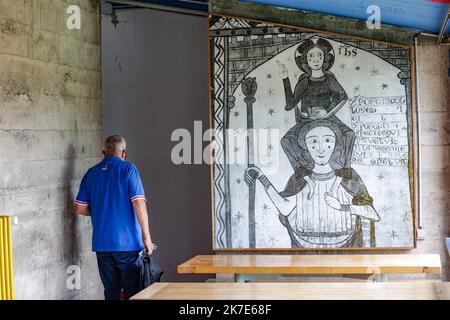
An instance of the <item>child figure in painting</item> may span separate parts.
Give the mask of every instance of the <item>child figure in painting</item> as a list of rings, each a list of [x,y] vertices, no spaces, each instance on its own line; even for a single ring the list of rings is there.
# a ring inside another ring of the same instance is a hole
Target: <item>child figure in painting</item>
[[[307,123],[320,119],[327,119],[335,123],[343,133],[344,147],[342,154],[343,168],[335,174],[342,179],[352,179],[354,171],[350,170],[350,165],[353,148],[355,141],[355,133],[334,115],[344,105],[348,98],[346,93],[330,70],[335,60],[333,48],[327,40],[320,38],[315,43],[311,38],[304,41],[297,47],[295,61],[303,73],[300,77],[293,93],[286,66],[278,61],[279,73],[284,85],[287,111],[295,109],[296,125],[288,131],[281,141],[282,147],[289,159],[297,176],[306,180],[311,192],[314,188],[314,181],[308,178],[311,170],[307,165],[304,154],[296,152],[301,151],[296,148],[298,132]]]
[[[253,184],[257,178],[263,185],[267,194],[279,212],[280,221],[287,228],[293,248],[320,248],[363,247],[362,226],[361,218],[367,221],[379,221],[379,217],[373,206],[373,200],[369,195],[361,178],[355,173],[353,181],[339,179],[336,175],[337,171],[342,168],[341,155],[344,151],[344,141],[342,131],[338,125],[329,120],[317,120],[306,124],[298,131],[297,144],[305,154],[305,160],[310,164],[311,172],[307,177],[314,182],[314,188],[312,193],[305,188],[306,184],[305,180],[294,175],[283,192],[278,192],[268,179],[258,167],[251,167],[246,169],[244,177],[248,185]],[[331,193],[335,181],[339,181],[335,193]]]

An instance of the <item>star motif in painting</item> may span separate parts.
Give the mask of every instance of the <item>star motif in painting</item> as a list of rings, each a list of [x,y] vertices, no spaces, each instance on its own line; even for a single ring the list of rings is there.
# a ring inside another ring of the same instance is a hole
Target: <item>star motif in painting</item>
[[[356,93],[360,91],[360,86],[355,86],[353,89],[354,93]]]
[[[243,220],[243,216],[240,211],[237,212],[239,213],[235,215],[235,218],[239,223],[242,218]]]
[[[267,112],[268,115],[273,116],[273,115],[275,112],[276,111],[272,108],[269,108]]]
[[[272,77],[272,75],[270,73],[266,75],[267,80],[268,79],[271,79]]]
[[[271,88],[270,87],[267,91],[267,92],[269,96],[273,96],[274,94],[274,90]]]
[[[386,206],[382,206],[379,210],[381,212],[386,213],[389,209],[390,208]]]
[[[399,237],[398,236],[397,234],[393,229],[389,234],[389,235],[391,239],[395,239]]]
[[[238,147],[234,147],[234,152],[239,152],[240,150],[240,148]]]
[[[237,181],[236,182],[239,184],[243,181],[239,178],[235,180]]]
[[[358,65],[357,66],[356,65],[354,69],[356,70],[354,71],[360,71],[361,69],[362,68]]]
[[[339,67],[341,70],[342,71],[346,70],[346,64],[340,64]]]
[[[381,86],[381,87],[383,90],[388,89],[389,86],[387,84],[383,83]]]
[[[238,117],[240,115],[239,111],[235,111],[233,115],[235,116],[233,117]]]
[[[380,181],[385,178],[383,174],[379,174],[377,177],[378,180]]]
[[[370,76],[373,77],[377,76],[381,73],[380,72],[377,68],[373,67],[370,71]]]
[[[266,204],[265,203],[262,207],[263,211],[266,212],[269,210],[269,206]]]

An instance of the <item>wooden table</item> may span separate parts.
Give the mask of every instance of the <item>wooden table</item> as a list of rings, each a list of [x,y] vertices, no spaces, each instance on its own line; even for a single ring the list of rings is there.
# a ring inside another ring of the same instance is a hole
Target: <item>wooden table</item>
[[[363,275],[368,276],[375,275],[377,281],[385,281],[387,274],[441,274],[441,268],[440,256],[436,254],[357,254],[352,255],[203,255],[197,256],[178,266],[178,273],[217,274],[235,274],[235,282],[243,282],[254,279],[257,275],[323,275]]]
[[[359,283],[156,283],[130,298],[134,300],[331,300],[416,300],[434,300],[439,299],[450,300],[450,282],[437,282],[424,281],[411,283],[375,283],[371,282]]]

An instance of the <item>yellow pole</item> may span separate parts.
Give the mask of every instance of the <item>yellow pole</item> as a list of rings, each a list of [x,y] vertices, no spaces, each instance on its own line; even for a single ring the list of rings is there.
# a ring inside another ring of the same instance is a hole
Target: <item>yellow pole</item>
[[[5,271],[5,262],[6,264],[5,258],[5,254],[4,250],[5,244],[3,239],[4,227],[4,218],[0,216],[0,300],[6,300]]]
[[[12,251],[12,247],[11,218],[8,216],[0,216],[0,300],[13,300],[14,298],[13,276]]]
[[[9,244],[8,248],[9,252],[8,257],[9,255],[9,288],[10,292],[9,296],[11,300],[14,300],[14,282],[13,267],[13,263],[12,242],[12,228],[11,217],[7,217],[8,222],[7,227],[8,232],[7,236],[9,240]]]
[[[8,285],[9,276],[8,272],[9,268],[9,261],[8,252],[9,254],[8,245],[9,245],[7,237],[8,222],[6,218],[7,217],[2,217],[3,223],[3,231],[1,235],[3,238],[3,248],[4,264],[3,262],[5,272],[4,273],[4,282],[3,286],[5,289],[5,300],[9,300],[9,283]]]

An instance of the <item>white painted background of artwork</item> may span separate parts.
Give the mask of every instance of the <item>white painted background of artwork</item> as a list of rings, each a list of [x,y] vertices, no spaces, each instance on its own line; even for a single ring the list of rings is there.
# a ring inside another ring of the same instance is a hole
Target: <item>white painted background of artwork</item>
[[[352,165],[362,178],[370,194],[374,199],[374,206],[382,220],[376,224],[376,237],[377,247],[401,247],[413,245],[413,227],[408,174],[408,167],[391,167]],[[405,96],[405,89],[397,75],[400,70],[377,56],[358,48],[357,57],[348,57],[338,54],[338,49],[342,43],[328,39],[333,46],[336,56],[335,62],[331,70],[351,100],[358,95],[370,97],[397,96]],[[280,138],[295,124],[294,110],[284,111],[285,99],[282,81],[278,74],[277,59],[287,66],[292,89],[293,90],[302,71],[295,65],[294,54],[298,45],[294,45],[275,56],[248,74],[249,77],[256,77],[258,88],[255,96],[254,111],[254,128],[280,128]],[[291,242],[286,230],[279,221],[277,210],[266,194],[259,182],[256,191],[256,248],[291,248]],[[248,189],[243,177],[246,165],[230,165],[230,177],[232,224],[232,248],[248,248]],[[234,93],[236,101],[230,115],[230,129],[246,129],[246,106],[240,85]],[[279,168],[267,176],[278,191],[282,191],[293,170],[280,145]],[[336,115],[347,125],[351,127],[349,103],[348,101]],[[257,164],[266,172],[267,159],[259,159],[263,161]],[[275,111],[271,117],[268,112],[271,108]],[[387,84],[388,88],[383,89],[381,84]],[[245,145],[239,145],[240,150],[245,149]],[[378,70],[380,74],[374,74],[373,70]],[[360,67],[360,71],[355,70],[356,65]],[[359,91],[354,90],[358,85]],[[267,210],[263,209],[267,205]]]

